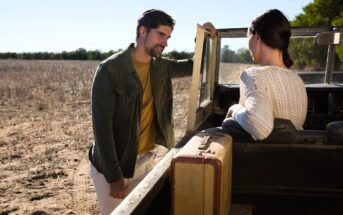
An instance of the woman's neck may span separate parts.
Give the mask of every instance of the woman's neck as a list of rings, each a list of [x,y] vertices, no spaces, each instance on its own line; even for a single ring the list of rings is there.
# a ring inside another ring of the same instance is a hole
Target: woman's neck
[[[261,53],[265,53],[261,56],[261,65],[270,65],[277,66],[283,68],[287,68],[284,63],[283,60],[282,53],[281,51],[277,49],[273,49],[269,47],[265,46],[264,48],[265,50]]]

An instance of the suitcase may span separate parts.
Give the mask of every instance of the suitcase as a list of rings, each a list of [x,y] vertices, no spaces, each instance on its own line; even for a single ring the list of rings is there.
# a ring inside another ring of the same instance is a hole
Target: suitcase
[[[231,203],[231,183],[232,161],[232,139],[229,135],[219,132],[199,132],[188,141],[185,145],[173,158],[171,168],[172,200],[172,212],[176,215],[183,215],[188,214],[192,215],[213,214],[229,214]]]

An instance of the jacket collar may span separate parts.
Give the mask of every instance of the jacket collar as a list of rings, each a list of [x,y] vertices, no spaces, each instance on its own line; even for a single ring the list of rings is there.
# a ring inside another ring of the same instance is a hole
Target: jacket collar
[[[128,68],[127,72],[130,73],[135,73],[135,69],[132,61],[131,50],[133,49],[134,45],[134,43],[131,43],[122,53],[122,54],[126,60],[126,61]]]
[[[128,63],[129,68],[128,72],[131,73],[131,72],[135,72],[134,66],[133,65],[131,52],[134,47],[134,43],[131,43],[123,52],[123,54],[128,61],[127,63]],[[156,68],[155,64],[157,59],[153,57],[152,56],[151,64],[150,62],[151,69],[154,68]]]

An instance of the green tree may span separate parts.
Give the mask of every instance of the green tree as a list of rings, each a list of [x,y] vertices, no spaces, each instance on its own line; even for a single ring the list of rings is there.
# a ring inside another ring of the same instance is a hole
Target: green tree
[[[167,58],[179,60],[180,59],[187,59],[192,58],[194,53],[193,52],[189,52],[183,51],[179,52],[175,50],[172,51],[167,53],[163,55],[163,57],[167,57]]]
[[[87,59],[90,60],[102,60],[103,58],[103,57],[100,51],[98,50],[94,50],[96,51],[88,51],[87,54]]]
[[[299,14],[295,18],[291,23],[292,26],[343,26],[343,0],[315,0],[303,8],[303,13]],[[295,61],[295,65],[299,66],[299,68],[313,67],[313,62],[317,62],[316,68],[324,69],[325,63],[325,57],[323,60],[323,53],[326,53],[327,47],[323,46],[313,46],[313,41],[309,41],[303,40],[300,44],[296,45],[291,44],[290,51]],[[335,69],[342,67],[339,62],[343,62],[343,46],[336,46],[336,53],[340,60],[335,62]]]
[[[221,51],[221,57],[220,55],[221,62],[228,63],[234,62],[238,62],[238,58],[235,53],[235,52],[230,49],[229,46],[230,45],[224,45],[224,46]]]
[[[17,53],[10,52],[6,52],[4,53],[0,53],[0,59],[17,59],[18,57],[17,58]]]
[[[338,56],[340,62],[343,62],[343,45],[339,45],[341,46],[336,46],[336,53]],[[333,20],[333,25],[336,26],[343,26],[343,10],[340,14],[340,17],[336,18],[338,19]],[[343,65],[341,65],[341,69],[343,69]]]
[[[343,0],[314,0],[314,2],[309,4],[303,8],[304,13],[297,15],[292,23],[293,26],[332,26],[335,24],[335,20],[340,19],[342,18],[343,4]]]
[[[64,51],[61,53],[61,59],[64,60],[68,59],[68,52]]]
[[[87,60],[88,58],[86,49],[82,48],[80,48],[75,51],[75,55],[74,59],[83,60]]]
[[[55,60],[61,60],[62,58],[62,57],[61,53],[50,53],[50,59]]]
[[[243,63],[253,63],[253,61],[249,50],[244,48],[242,48],[238,50],[236,54],[238,59],[238,62]]]

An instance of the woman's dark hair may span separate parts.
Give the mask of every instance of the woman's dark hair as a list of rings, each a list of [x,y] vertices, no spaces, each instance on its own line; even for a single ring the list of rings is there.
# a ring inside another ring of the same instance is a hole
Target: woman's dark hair
[[[290,25],[289,21],[282,12],[276,9],[268,10],[254,18],[250,27],[249,28],[249,32],[253,34],[253,36],[257,32],[264,43],[270,47],[278,49],[282,51],[283,61],[286,67],[289,68],[293,65],[293,61],[290,56],[288,50],[289,43],[291,34]]]
[[[153,28],[158,28],[159,25],[165,25],[171,27],[173,30],[175,23],[175,22],[173,18],[162,10],[155,9],[151,9],[146,11],[145,11],[138,20],[137,22],[136,35],[136,39],[138,39],[139,35],[139,30],[141,26],[147,27],[148,31]]]

